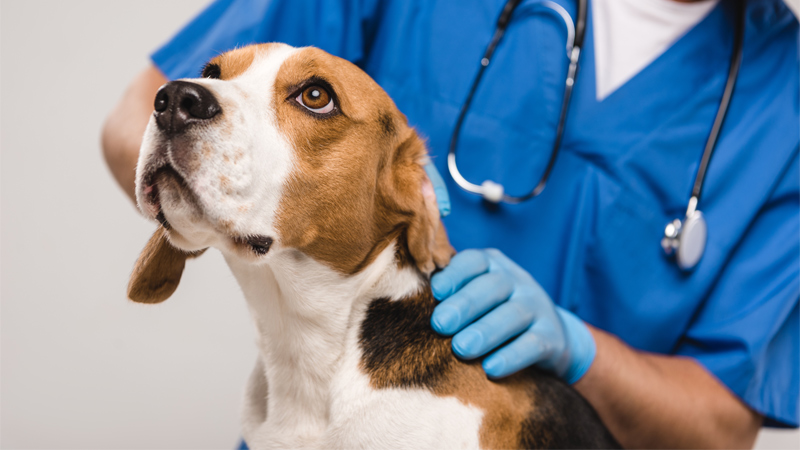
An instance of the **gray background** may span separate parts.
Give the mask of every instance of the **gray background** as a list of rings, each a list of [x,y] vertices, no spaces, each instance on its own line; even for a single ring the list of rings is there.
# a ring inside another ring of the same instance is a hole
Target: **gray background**
[[[148,64],[148,54],[204,7],[205,0],[71,1],[17,1],[0,2],[0,445],[4,448],[61,448],[68,449],[135,448],[232,448],[237,444],[240,395],[255,356],[255,338],[242,296],[220,255],[213,251],[188,264],[183,281],[175,296],[161,305],[138,305],[126,300],[125,289],[132,264],[155,226],[141,218],[105,169],[98,142],[102,122],[133,77]],[[760,448],[799,448],[797,431],[765,431],[757,442]]]

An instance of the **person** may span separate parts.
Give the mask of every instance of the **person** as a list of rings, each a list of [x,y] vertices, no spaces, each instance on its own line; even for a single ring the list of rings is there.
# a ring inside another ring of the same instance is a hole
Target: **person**
[[[441,302],[432,316],[433,328],[453,338],[453,350],[464,359],[480,358],[487,375],[497,379],[533,364],[560,375],[588,400],[624,447],[751,447],[761,426],[798,427],[799,374],[800,224],[798,21],[781,0],[748,1],[746,5],[743,56],[730,107],[707,173],[700,205],[708,224],[708,240],[700,264],[688,272],[663,253],[660,243],[665,224],[684,212],[702,151],[723,93],[734,40],[734,1],[594,0],[589,3],[585,40],[560,150],[545,190],[537,198],[517,204],[494,205],[460,189],[449,175],[445,179],[453,207],[444,224],[459,254],[431,280],[434,294]],[[447,176],[446,158],[453,127],[505,1],[501,0],[439,1],[411,0],[218,0],[152,55],[152,64],[131,85],[103,128],[103,146],[107,163],[125,191],[133,198],[133,171],[156,89],[169,79],[198,76],[205,62],[224,50],[256,42],[282,41],[295,46],[313,45],[358,64],[384,88],[428,143],[434,165]],[[494,180],[513,193],[529,192],[546,163],[555,134],[568,62],[563,45],[568,32],[558,16],[543,14],[531,0],[520,4],[475,95],[460,133],[458,169],[469,180]],[[575,18],[575,1],[556,1]]]

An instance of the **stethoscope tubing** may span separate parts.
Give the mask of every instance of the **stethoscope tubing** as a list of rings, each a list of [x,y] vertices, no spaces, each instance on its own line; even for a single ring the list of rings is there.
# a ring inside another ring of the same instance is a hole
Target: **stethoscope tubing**
[[[693,186],[690,202],[687,208],[687,216],[693,211],[699,202],[701,195],[706,173],[715,149],[723,125],[725,121],[738,77],[742,59],[744,35],[746,2],[742,0],[737,0],[736,11],[734,41],[725,88],[710,132],[700,162]]]
[[[547,166],[535,188],[527,194],[522,196],[511,196],[504,192],[495,200],[513,204],[523,202],[540,194],[544,189],[554,166],[560,146],[573,89],[578,71],[578,63],[584,39],[586,23],[587,0],[578,0],[577,11],[578,21],[574,23],[566,10],[560,5],[549,0],[544,0],[538,4],[556,13],[564,22],[567,29],[567,55],[570,60],[565,86],[556,134]],[[461,129],[475,94],[486,69],[489,65],[496,49],[500,42],[517,7],[522,0],[509,0],[504,7],[498,19],[494,34],[481,59],[478,71],[468,93],[467,97],[458,115],[451,140],[448,155],[448,169],[455,182],[463,189],[469,192],[487,197],[488,181],[481,185],[476,185],[470,182],[460,173],[456,161],[456,152]],[[492,183],[495,187],[499,185]]]
[[[569,64],[555,138],[546,167],[536,186],[528,193],[522,196],[513,196],[506,193],[501,185],[487,180],[482,186],[472,183],[461,174],[456,161],[456,154],[462,126],[486,69],[489,65],[496,49],[502,39],[514,13],[522,0],[509,0],[504,6],[497,22],[494,34],[481,59],[479,68],[457,118],[451,138],[447,161],[449,171],[455,182],[463,189],[497,203],[502,202],[514,204],[523,202],[539,195],[543,192],[553,168],[559,152],[574,86],[578,72],[580,55],[585,35],[586,23],[587,0],[577,0],[577,22],[573,23],[572,19],[562,6],[550,0],[546,0],[536,3],[560,15],[566,26],[568,34],[566,47],[569,60]],[[687,208],[687,216],[694,212],[700,199],[707,169],[709,165],[730,104],[741,64],[746,4],[744,0],[738,0],[735,27],[734,47],[724,93],[702,155]],[[493,186],[500,189],[501,195],[489,196],[486,191]]]

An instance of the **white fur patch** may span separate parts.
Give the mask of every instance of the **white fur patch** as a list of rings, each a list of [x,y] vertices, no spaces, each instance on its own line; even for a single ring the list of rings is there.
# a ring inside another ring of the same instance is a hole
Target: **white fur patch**
[[[480,424],[484,413],[453,398],[439,397],[424,389],[373,389],[366,374],[360,369],[361,351],[358,340],[367,305],[376,297],[400,298],[419,289],[419,277],[412,278],[396,267],[393,258],[395,247],[391,244],[362,273],[347,277],[324,265],[288,249],[274,255],[268,267],[242,263],[236,258],[226,257],[243,290],[258,328],[260,357],[249,382],[243,418],[245,440],[253,449],[294,448],[478,448]]]

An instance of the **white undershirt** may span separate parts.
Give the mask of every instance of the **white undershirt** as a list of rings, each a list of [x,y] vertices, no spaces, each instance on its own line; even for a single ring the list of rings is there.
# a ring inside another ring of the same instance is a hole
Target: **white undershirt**
[[[597,99],[602,100],[617,89],[652,62],[682,36],[709,14],[719,0],[706,0],[684,3],[671,0],[593,0],[592,5],[595,51],[596,87]]]

